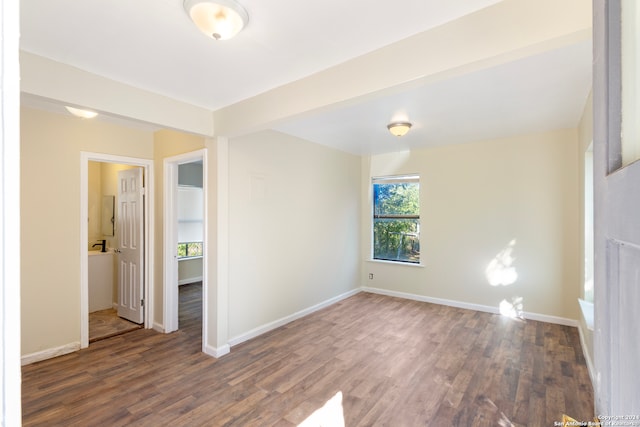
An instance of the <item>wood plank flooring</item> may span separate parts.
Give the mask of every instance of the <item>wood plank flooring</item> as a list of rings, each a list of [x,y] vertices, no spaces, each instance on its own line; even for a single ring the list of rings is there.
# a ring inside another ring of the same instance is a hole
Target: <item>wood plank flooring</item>
[[[119,317],[116,309],[106,309],[90,313],[89,314],[89,342],[90,344],[97,341],[126,333],[144,327],[140,325]]]
[[[181,287],[180,331],[164,335],[145,329],[97,342],[88,349],[23,367],[23,422],[25,426],[125,426],[297,426],[318,409],[314,416],[331,415],[334,420],[307,425],[340,425],[336,419],[348,426],[552,426],[565,413],[579,420],[593,419],[593,393],[575,328],[530,321],[516,321],[501,316],[366,293],[359,294],[233,348],[230,354],[216,360],[201,353],[199,287],[189,285]]]

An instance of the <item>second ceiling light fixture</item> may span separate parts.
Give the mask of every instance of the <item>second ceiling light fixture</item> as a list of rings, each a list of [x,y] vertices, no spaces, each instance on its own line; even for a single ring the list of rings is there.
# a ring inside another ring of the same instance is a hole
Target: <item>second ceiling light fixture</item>
[[[409,131],[412,126],[413,125],[409,122],[393,122],[389,124],[388,123],[387,127],[391,134],[395,136],[403,136]]]

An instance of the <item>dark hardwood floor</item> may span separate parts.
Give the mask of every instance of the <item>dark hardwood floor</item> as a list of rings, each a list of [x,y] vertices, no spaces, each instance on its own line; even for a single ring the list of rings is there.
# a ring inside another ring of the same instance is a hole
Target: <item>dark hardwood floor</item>
[[[181,286],[180,330],[168,335],[144,329],[94,343],[89,349],[23,367],[23,421],[25,426],[121,426],[125,425],[154,426],[293,426],[301,423],[317,410],[313,417],[330,416],[330,421],[314,421],[306,425],[345,426],[553,426],[565,413],[579,420],[593,419],[593,393],[575,328],[530,321],[519,321],[484,313],[365,293],[361,293],[233,348],[230,354],[217,360],[200,353],[201,315],[198,285]]]
[[[106,309],[90,313],[89,314],[89,342],[90,344],[103,339],[109,338],[136,330],[141,328],[144,326],[129,321],[118,316],[117,310],[113,309]]]

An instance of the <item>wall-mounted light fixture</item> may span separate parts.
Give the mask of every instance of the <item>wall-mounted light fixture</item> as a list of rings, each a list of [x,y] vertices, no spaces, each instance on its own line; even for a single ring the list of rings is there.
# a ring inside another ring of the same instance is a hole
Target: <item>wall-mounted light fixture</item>
[[[388,123],[387,127],[391,134],[398,137],[403,136],[409,131],[412,126],[412,124],[408,122],[393,122],[389,124]]]
[[[65,106],[66,110],[73,115],[80,118],[89,119],[96,117],[98,113],[93,111],[75,108],[73,107]]]
[[[197,27],[207,36],[217,40],[224,40],[232,38],[244,28],[248,21],[248,15],[246,11],[240,4],[233,0],[184,0],[183,6],[185,10]]]

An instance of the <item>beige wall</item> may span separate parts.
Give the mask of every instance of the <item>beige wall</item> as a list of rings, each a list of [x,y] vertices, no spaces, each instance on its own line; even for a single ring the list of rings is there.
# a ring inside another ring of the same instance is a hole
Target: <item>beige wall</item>
[[[163,161],[164,157],[203,148],[204,138],[173,131],[150,132],[91,120],[81,120],[70,116],[23,108],[21,120],[21,139],[22,171],[21,175],[22,245],[22,282],[21,286],[22,308],[22,355],[29,354],[80,342],[80,272],[79,257],[80,219],[80,152],[85,151],[145,159],[154,159],[155,193],[156,198],[154,283],[155,323],[162,323],[162,229]],[[115,191],[115,182],[111,178],[127,165],[104,164],[99,170],[89,167],[92,188],[105,194]]]
[[[524,297],[524,311],[578,319],[577,300],[580,288],[579,130],[567,130],[507,139],[362,158],[268,130],[229,141],[229,240],[228,327],[218,319],[215,328],[224,327],[217,335],[234,338],[364,285],[388,290],[496,307],[503,298]],[[79,313],[80,151],[99,152],[154,160],[155,196],[154,323],[162,323],[162,284],[163,160],[167,157],[213,146],[204,138],[173,131],[149,132],[24,108],[22,112],[22,354],[28,354],[80,341]],[[363,261],[370,252],[370,177],[409,172],[421,173],[423,267],[408,267]],[[490,287],[484,275],[487,264],[514,238],[518,282],[508,287]],[[216,153],[209,151],[210,223],[216,222]],[[217,247],[211,247],[209,273],[215,276]],[[227,294],[211,291],[211,302]]]
[[[233,339],[254,329],[320,303],[358,287],[359,266],[360,158],[276,132],[269,131],[231,140],[229,146],[229,215],[230,219],[229,266],[229,337]]]
[[[83,120],[69,116],[25,108],[21,109],[21,276],[22,355],[28,354],[80,341],[80,213],[80,151],[87,151],[147,159],[153,158],[153,136],[151,132],[122,127],[98,121]]]
[[[164,243],[163,234],[163,222],[164,214],[163,210],[164,196],[164,160],[165,158],[205,148],[205,138],[194,135],[171,130],[162,130],[154,133],[154,162],[155,206],[154,210],[155,230],[155,251],[153,264],[154,272],[154,323],[161,325],[164,323],[163,318],[163,247]]]
[[[98,162],[89,162],[88,167],[88,243],[88,250],[92,250],[91,245],[101,238],[102,240],[101,219],[102,189],[102,183],[101,164]]]
[[[579,274],[578,143],[577,130],[566,130],[512,138],[375,156],[363,159],[362,178],[362,238],[363,254],[362,285],[370,287],[497,308],[502,300],[523,297],[523,311],[572,319],[578,319]],[[419,172],[421,179],[421,245],[423,267],[409,266],[367,261],[371,254],[370,177]],[[494,287],[489,285],[485,272],[488,265],[515,238],[514,254],[518,278],[513,285]],[[373,281],[368,278],[369,272],[374,274]]]

